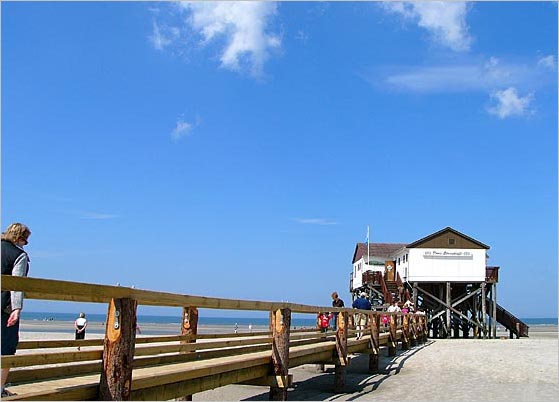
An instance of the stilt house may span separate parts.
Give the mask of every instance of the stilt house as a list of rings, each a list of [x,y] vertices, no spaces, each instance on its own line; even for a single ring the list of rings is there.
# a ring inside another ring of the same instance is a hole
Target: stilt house
[[[450,227],[448,227],[411,243],[357,243],[353,257],[353,267],[350,279],[350,291],[354,299],[360,292],[366,292],[375,309],[382,310],[396,299],[402,304],[409,300],[413,302],[415,308],[425,312],[429,318],[431,337],[473,337],[497,338],[497,323],[503,325],[509,332],[510,337],[528,336],[528,326],[497,303],[497,288],[499,267],[487,265],[489,246]]]

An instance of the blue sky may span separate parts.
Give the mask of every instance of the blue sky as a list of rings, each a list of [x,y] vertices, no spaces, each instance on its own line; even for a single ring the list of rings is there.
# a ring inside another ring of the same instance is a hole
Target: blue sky
[[[329,305],[333,289],[347,302],[351,261],[356,242],[365,242],[366,226],[370,225],[372,242],[411,242],[449,226],[491,246],[489,264],[501,266],[498,299],[505,308],[521,317],[557,316],[557,4],[550,2],[402,3],[350,2],[151,3],[147,2],[37,3],[2,2],[2,229],[15,220],[28,224],[33,232],[28,248],[32,261],[30,276],[126,286],[197,295]],[[76,311],[73,305],[28,301],[26,309]]]

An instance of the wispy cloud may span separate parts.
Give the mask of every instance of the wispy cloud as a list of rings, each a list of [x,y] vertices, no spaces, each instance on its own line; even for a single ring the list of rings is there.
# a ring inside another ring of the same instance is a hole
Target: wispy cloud
[[[527,62],[504,62],[495,56],[487,59],[476,59],[468,56],[461,63],[420,66],[386,66],[377,68],[361,75],[363,79],[372,85],[383,90],[430,94],[457,93],[485,93],[490,97],[491,105],[485,109],[491,114],[503,118],[514,116],[528,116],[534,113],[533,105],[536,90],[548,88],[557,83],[556,70],[556,61],[554,56],[541,57]]]
[[[82,219],[101,220],[106,220],[118,218],[118,215],[104,213],[85,211],[77,213]]]
[[[150,41],[156,49],[161,50],[169,46],[173,43],[178,43],[187,46],[192,45],[192,37],[197,36],[201,38],[197,45],[201,47],[207,47],[213,44],[220,46],[219,54],[220,64],[223,68],[238,72],[248,70],[250,74],[256,77],[261,77],[263,73],[263,68],[272,51],[281,47],[281,35],[272,32],[270,27],[273,19],[277,12],[277,6],[276,2],[242,1],[235,2],[231,1],[213,2],[178,2],[171,8],[181,16],[180,27],[155,22]],[[157,13],[158,18],[164,18]]]
[[[547,55],[549,56],[541,57],[538,61],[538,66],[552,70],[555,70],[556,66],[557,66],[555,56],[551,55]]]
[[[500,91],[493,91],[491,94],[491,99],[494,104],[486,109],[489,113],[497,116],[501,119],[512,116],[524,116],[533,114],[533,109],[529,108],[534,98],[534,94],[530,93],[524,96],[520,96],[514,86]]]
[[[550,82],[555,78],[548,68],[537,68],[541,63],[541,59],[534,63],[505,63],[494,56],[488,59],[465,62],[461,64],[447,64],[424,66],[399,66],[385,67],[363,76],[369,83],[399,90],[417,92],[453,92],[490,91],[495,89],[513,86],[530,88],[535,88]]]
[[[180,32],[178,28],[174,27],[170,27],[165,25],[159,25],[156,21],[153,24],[153,30],[152,35],[148,38],[156,50],[163,50],[179,37]]]
[[[186,136],[191,132],[193,128],[193,124],[183,120],[181,117],[177,122],[175,128],[172,130],[171,135],[172,140],[177,141]]]
[[[337,222],[322,218],[295,218],[294,220],[299,223],[303,224],[320,225],[335,225],[339,224]]]
[[[420,27],[428,31],[435,42],[454,51],[466,51],[470,49],[472,39],[469,33],[469,28],[466,21],[467,13],[471,7],[468,3],[464,2],[433,1],[431,2],[385,2],[381,3],[382,8],[389,13],[399,15],[407,22],[415,23]]]

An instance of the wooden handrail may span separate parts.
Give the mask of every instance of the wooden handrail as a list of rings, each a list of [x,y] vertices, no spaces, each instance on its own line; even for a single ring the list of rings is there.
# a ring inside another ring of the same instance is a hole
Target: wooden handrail
[[[193,306],[200,308],[236,310],[271,311],[283,308],[289,308],[292,312],[305,313],[313,313],[324,310],[324,306],[317,306],[280,302],[274,302],[247,300],[240,300],[158,292],[126,287],[94,284],[27,277],[22,277],[6,275],[1,275],[1,290],[24,291],[26,299],[99,303],[108,303],[112,299],[130,298],[135,300],[141,305],[176,307]],[[328,307],[328,311],[341,312],[351,310],[347,308]]]
[[[374,350],[377,355],[380,345],[393,345],[404,338],[401,313],[388,313],[392,318],[389,332],[381,332],[380,326],[374,333],[376,345],[371,346],[373,332],[358,340],[346,338],[355,331],[348,329],[348,313],[366,313],[372,322],[380,323],[381,312],[280,302],[241,300],[196,296],[144,290],[133,288],[36,278],[1,275],[1,289],[7,291],[24,291],[26,299],[53,300],[109,304],[105,339],[34,341],[22,341],[19,348],[28,350],[23,354],[2,357],[1,368],[18,368],[10,373],[9,381],[24,392],[9,399],[111,399],[115,400],[187,397],[193,393],[233,383],[257,379],[272,381],[271,390],[282,393],[283,386],[271,380],[287,373],[286,368],[308,363],[332,362],[341,367],[348,353]],[[232,334],[197,334],[199,308],[262,311],[270,312],[270,331]],[[181,334],[166,336],[135,337],[137,305],[147,305],[167,307],[182,307]],[[324,333],[311,330],[290,331],[291,311],[299,313],[340,312],[337,331]],[[419,317],[421,327],[413,327],[414,335],[426,340],[426,317]],[[281,343],[288,354],[276,362],[274,352]],[[269,376],[270,363],[283,365],[281,370]],[[34,389],[34,382],[46,385]],[[48,350],[53,348],[67,348],[61,351]],[[89,348],[76,351],[76,346]],[[381,281],[386,291],[386,285],[381,275]],[[338,380],[342,371],[336,370]],[[285,323],[287,329],[280,330]],[[113,379],[120,381],[117,385]]]
[[[403,281],[402,281],[398,271],[396,271],[396,282],[400,293],[400,288],[402,288],[404,289],[404,293],[403,295],[399,294],[400,299],[402,302],[402,296],[404,296],[403,298],[405,299],[404,302],[410,300],[411,298],[411,296],[408,289],[405,287]]]

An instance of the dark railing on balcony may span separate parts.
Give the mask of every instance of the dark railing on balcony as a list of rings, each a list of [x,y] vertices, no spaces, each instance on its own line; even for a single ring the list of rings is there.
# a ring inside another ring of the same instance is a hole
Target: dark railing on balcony
[[[484,280],[488,283],[497,283],[498,281],[498,275],[499,267],[493,266],[489,267],[486,267],[486,275],[485,273],[486,279]]]

